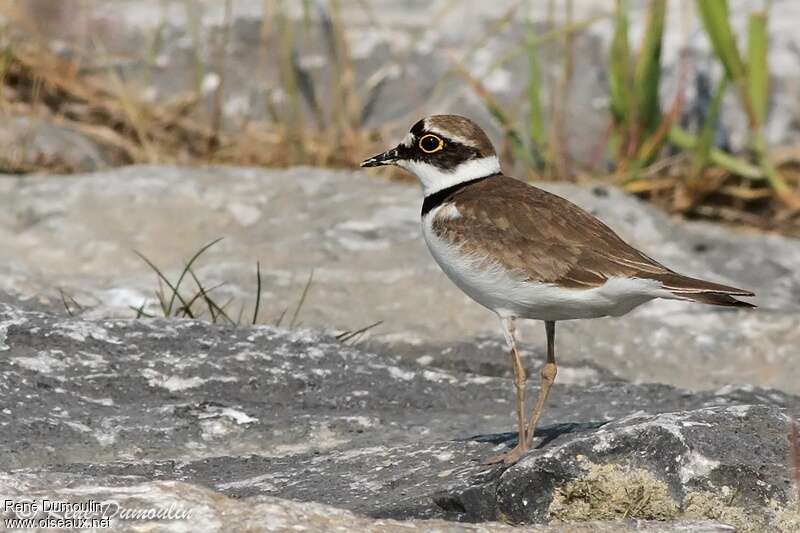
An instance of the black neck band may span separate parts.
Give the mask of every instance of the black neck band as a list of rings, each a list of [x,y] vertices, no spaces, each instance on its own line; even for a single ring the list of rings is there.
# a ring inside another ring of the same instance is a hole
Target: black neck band
[[[494,176],[499,175],[499,173],[495,173],[490,175],[461,182],[454,185],[438,191],[429,195],[425,196],[422,206],[421,215],[423,217],[432,210],[440,205],[452,195],[465,187],[484,180]]]

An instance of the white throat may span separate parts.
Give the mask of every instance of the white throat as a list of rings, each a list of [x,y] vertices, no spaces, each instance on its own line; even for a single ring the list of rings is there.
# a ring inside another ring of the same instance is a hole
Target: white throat
[[[398,160],[396,164],[414,174],[420,182],[425,196],[432,194],[463,182],[500,173],[499,159],[495,155],[477,159],[473,159],[460,164],[451,170],[444,170],[431,164],[418,161],[406,160]]]

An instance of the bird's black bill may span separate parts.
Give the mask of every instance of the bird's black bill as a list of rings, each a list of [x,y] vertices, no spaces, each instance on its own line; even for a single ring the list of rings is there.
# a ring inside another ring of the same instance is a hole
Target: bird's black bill
[[[378,166],[391,165],[397,160],[398,156],[396,147],[381,154],[372,157],[361,162],[361,167],[374,167]]]

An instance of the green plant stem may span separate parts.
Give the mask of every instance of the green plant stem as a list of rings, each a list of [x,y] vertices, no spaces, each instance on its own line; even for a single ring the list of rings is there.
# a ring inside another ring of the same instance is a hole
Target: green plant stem
[[[515,126],[509,115],[477,78],[473,76],[457,58],[451,57],[454,67],[456,68],[482,101],[487,110],[498,122],[503,129],[504,135],[510,144],[513,156],[537,168],[542,168],[544,163],[538,151],[528,149],[520,132]]]
[[[696,0],[696,4],[703,26],[715,52],[730,79],[734,82],[738,90],[743,108],[748,118],[748,122],[751,129],[759,127],[758,116],[754,108],[750,93],[748,78],[748,70],[739,52],[733,30],[730,24],[728,4],[727,0]]]
[[[708,165],[711,159],[710,154],[713,147],[714,134],[721,107],[722,102],[728,86],[729,79],[726,73],[720,81],[714,93],[704,122],[701,128],[695,147],[694,153],[695,157],[694,172],[694,177],[698,178],[702,172]]]
[[[536,44],[536,37],[533,22],[529,19],[527,23],[527,29],[526,40],[529,70],[528,89],[527,93],[529,109],[529,134],[531,141],[534,146],[533,149],[540,153],[545,145],[547,136],[545,131],[541,101],[541,88],[542,82],[538,56],[539,50]]]
[[[768,62],[768,49],[769,43],[767,31],[767,17],[765,12],[757,12],[750,15],[748,22],[748,70],[747,74],[749,93],[755,117],[759,124],[763,124],[766,119],[768,106],[769,79]]]
[[[759,130],[753,133],[752,147],[755,153],[762,171],[767,180],[776,192],[781,196],[785,197],[795,195],[782,178],[773,164],[769,155],[767,143],[764,134]]]
[[[306,300],[308,293],[313,281],[314,271],[313,269],[309,272],[309,276],[301,295],[296,308],[292,317],[289,324],[289,329],[292,329],[297,326],[297,320],[303,306]]]
[[[643,42],[638,53],[634,69],[634,95],[636,99],[638,126],[638,135],[643,138],[652,133],[658,126],[661,116],[659,100],[659,91],[661,72],[661,48],[666,16],[666,0],[653,0],[650,5],[647,24]]]
[[[492,73],[497,69],[502,67],[527,52],[529,46],[539,47],[546,43],[561,39],[566,33],[579,33],[597,22],[613,17],[608,13],[603,13],[586,19],[568,24],[542,33],[536,36],[530,41],[526,41],[522,44],[513,48],[504,55],[499,57],[486,68],[482,75],[487,76]]]
[[[752,180],[763,180],[767,178],[762,168],[742,160],[723,151],[716,148],[711,148],[709,152],[709,161],[741,177]],[[674,126],[670,129],[668,138],[671,143],[682,150],[694,151],[697,147],[698,140],[695,136],[678,126]]]

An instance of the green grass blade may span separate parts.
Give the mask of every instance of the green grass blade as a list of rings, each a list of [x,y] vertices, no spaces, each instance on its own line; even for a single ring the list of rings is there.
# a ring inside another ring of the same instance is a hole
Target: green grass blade
[[[166,304],[167,305],[165,292],[162,283],[162,277],[157,277],[158,285],[158,289],[154,291],[159,303],[160,308],[163,316],[168,317]]]
[[[767,55],[768,55],[767,15],[763,12],[757,12],[750,15],[748,23],[748,62],[747,66],[749,95],[754,114],[759,124],[763,124],[766,118],[768,106],[768,94],[769,72]]]
[[[187,302],[187,306],[190,310],[195,302],[202,297],[221,287],[226,285],[226,283],[222,282],[208,289],[203,288],[202,290],[198,289],[194,296],[190,298]],[[182,308],[175,312],[177,314]]]
[[[772,161],[764,133],[760,129],[753,131],[752,147],[754,151],[760,167],[764,173],[767,180],[779,199],[785,203],[793,212],[800,212],[800,195],[791,187],[786,183],[781,174]]]
[[[305,285],[298,303],[289,324],[289,329],[292,329],[298,325],[297,319],[306,300],[309,291],[313,281],[314,270],[312,269],[310,272],[308,279]]]
[[[614,13],[600,13],[585,19],[553,28],[536,35],[532,42],[532,44],[538,47],[561,38],[568,33],[580,34],[582,30],[586,29],[598,22],[614,18]],[[507,51],[498,56],[482,73],[482,77],[487,77],[498,69],[504,67],[519,57],[527,53],[528,47],[528,40],[526,39],[519,45],[512,47]]]
[[[137,255],[155,272],[159,279],[163,281],[172,292],[172,295],[169,306],[165,305],[164,299],[160,291],[156,293],[159,297],[161,303],[163,315],[167,318],[171,316],[171,311],[175,298],[179,300],[185,310],[187,307],[187,302],[178,291],[178,285],[173,285],[170,281],[156,265],[140,252],[134,250],[134,253]],[[189,318],[193,318],[191,314]]]
[[[256,325],[258,317],[260,307],[262,287],[262,281],[260,267],[260,263],[261,262],[257,261],[256,277],[257,279],[256,298],[255,305],[252,318],[252,325]]]
[[[59,291],[61,298],[62,303],[65,309],[65,310],[70,317],[74,316],[74,314],[71,309],[67,301],[67,297],[66,294],[63,289],[59,289]]]
[[[716,148],[711,148],[709,154],[710,161],[716,165],[723,168],[736,175],[751,180],[764,180],[768,178],[763,171],[759,167]],[[673,126],[669,132],[669,142],[679,149],[693,151],[696,149],[698,140],[695,136],[678,126]]]
[[[200,294],[207,306],[212,319],[212,323],[217,323],[219,316],[223,317],[231,325],[237,325],[224,310],[231,300],[230,300],[221,306],[212,299],[209,294],[210,291],[205,288],[193,270],[189,269],[189,274],[193,279],[198,288]]]
[[[353,331],[349,330],[341,333],[336,336],[336,339],[340,342],[345,343],[355,338],[356,339],[361,336],[368,331],[383,324],[382,320]]]
[[[274,324],[275,327],[280,327],[281,324],[285,316],[288,311],[288,308],[284,308],[284,309],[275,321]]]
[[[155,315],[150,314],[144,311],[147,302],[145,300],[139,307],[129,306],[129,308],[136,312],[136,319],[145,318],[155,318]]]
[[[631,100],[630,84],[631,80],[629,69],[630,61],[630,53],[628,35],[627,4],[624,0],[618,0],[615,18],[615,28],[610,50],[609,65],[609,93],[612,118],[616,124],[623,124],[630,115],[628,107]]]
[[[639,136],[643,137],[652,132],[659,126],[661,116],[659,96],[661,65],[661,50],[666,14],[666,0],[653,0],[648,11],[648,19],[643,40],[636,61],[633,87],[636,106],[636,118],[639,128]]]
[[[547,135],[544,127],[543,114],[541,100],[541,88],[542,82],[538,56],[539,52],[536,42],[536,36],[532,21],[528,20],[527,39],[526,37],[529,72],[528,86],[527,94],[529,109],[529,136],[537,151],[542,151],[547,141]]]
[[[537,150],[528,150],[526,146],[522,135],[515,126],[508,113],[475,76],[470,73],[463,64],[459,63],[457,59],[453,58],[454,66],[471,87],[483,103],[486,109],[501,126],[506,137],[509,141],[515,157],[536,168],[543,168],[545,163]]]
[[[278,40],[277,60],[281,86],[285,95],[285,103],[280,107],[285,111],[282,115],[283,124],[287,130],[287,136],[290,142],[288,147],[290,160],[295,157],[300,157],[303,152],[303,145],[299,141],[301,128],[303,124],[303,119],[299,83],[297,79],[293,61],[296,53],[295,32],[295,25],[288,13],[287,7],[283,1],[278,1],[274,8],[275,12],[271,14],[274,18]]]
[[[705,30],[712,44],[713,49],[725,68],[727,75],[733,80],[738,83],[746,77],[745,68],[738,50],[733,32],[729,20],[729,13],[727,0],[696,0],[697,8]]]
[[[711,160],[711,149],[713,148],[714,134],[723,98],[728,86],[729,79],[727,76],[723,76],[714,92],[711,102],[709,106],[707,115],[700,131],[694,151],[696,160],[696,172],[699,173],[702,169],[706,167]]]
[[[190,271],[193,264],[203,253],[223,239],[221,236],[200,248],[190,259],[185,266],[178,279],[167,307],[167,315],[171,312],[180,286],[186,275]]]
[[[728,77],[733,81],[737,88],[742,106],[748,118],[749,127],[754,130],[760,127],[760,122],[751,97],[748,76],[748,70],[739,52],[734,33],[729,21],[729,13],[727,0],[697,0],[696,4],[705,30],[711,42],[716,55],[722,64]]]

